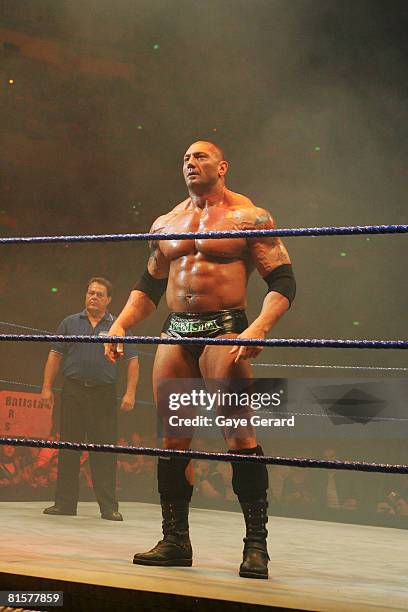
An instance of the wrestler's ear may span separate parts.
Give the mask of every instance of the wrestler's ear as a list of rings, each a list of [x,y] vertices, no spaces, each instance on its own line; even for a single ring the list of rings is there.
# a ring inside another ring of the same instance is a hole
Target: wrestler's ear
[[[223,176],[227,173],[228,169],[228,162],[225,160],[221,160],[223,161],[219,162],[218,172],[219,176]]]

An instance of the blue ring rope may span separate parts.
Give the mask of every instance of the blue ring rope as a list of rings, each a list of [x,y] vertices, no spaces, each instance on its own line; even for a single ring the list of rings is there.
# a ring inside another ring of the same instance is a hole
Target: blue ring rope
[[[366,370],[385,371],[398,371],[403,372],[408,371],[408,368],[404,367],[392,367],[378,366],[356,365],[353,366],[349,365],[321,364],[317,365],[307,364],[296,364],[274,363],[264,363],[254,362],[250,364],[254,367],[272,367],[295,368],[309,368],[332,369]],[[0,325],[11,327],[16,327],[27,330],[39,332],[43,334],[50,334],[51,332],[19,324],[0,321]],[[141,355],[150,357],[154,357],[154,353],[150,352],[138,351],[138,355]],[[15,383],[19,385],[24,383]],[[0,380],[0,382],[8,382]]]
[[[0,379],[0,384],[3,384],[31,389],[41,390],[43,388],[39,385],[25,383],[18,381],[13,381],[4,379]],[[373,417],[370,422],[403,422],[408,421],[408,418],[392,417]],[[304,416],[325,418],[327,415],[320,413],[302,413],[290,412],[294,416]],[[155,403],[142,400],[137,400],[134,405],[144,405],[155,406]],[[329,419],[344,419],[344,416],[331,414]],[[286,412],[279,413],[274,411],[274,416],[286,416]],[[348,415],[349,418],[359,419],[361,415]],[[52,392],[58,392],[62,391],[62,388],[54,387]],[[121,400],[121,396],[117,396],[117,400]]]
[[[224,453],[213,453],[202,451],[166,449],[114,445],[71,442],[0,437],[0,445],[24,446],[38,448],[49,448],[95,452],[100,452],[167,457],[189,457],[193,459],[210,460],[210,461],[259,463],[269,465],[281,465],[313,468],[336,469],[350,471],[355,471],[404,474],[408,473],[408,465],[392,464],[382,464],[363,462],[341,461],[331,461],[315,459],[292,457],[255,456]]]
[[[18,328],[33,331],[39,332],[42,334],[40,335],[48,334],[48,335],[52,333],[52,332],[19,324],[0,321],[0,326],[4,326]],[[155,353],[149,352],[138,351],[137,356],[141,355],[151,357],[153,357]]]
[[[306,236],[358,235],[375,234],[398,234],[408,233],[408,225],[384,225],[354,226],[298,228],[230,231],[187,232],[177,233],[137,233],[86,235],[72,235],[17,237],[0,237],[0,244],[24,244],[62,242],[96,242],[142,240],[154,241],[161,240],[215,239],[222,238],[233,238]]]
[[[250,364],[254,367],[272,367],[295,368],[309,368],[332,369],[337,369],[364,370],[387,371],[398,371],[403,372],[408,371],[408,368],[404,367],[369,366],[365,365],[346,365],[324,364],[315,365],[309,364],[296,364],[274,363],[264,363],[254,362]],[[20,324],[0,321],[0,325],[11,327],[19,327],[17,328],[48,334],[52,332],[44,330],[36,328],[30,327]],[[148,352],[138,351],[138,355],[141,355],[150,357],[154,357],[154,352]],[[0,379],[0,383],[9,382]],[[10,381],[11,384],[24,384],[22,383],[14,383]]]
[[[181,338],[146,336],[124,336],[65,335],[49,334],[40,335],[22,334],[0,334],[0,341],[62,342],[119,343],[150,344],[191,345],[195,344],[200,345],[251,346],[288,347],[323,348],[383,349],[408,349],[408,341],[400,340],[361,340],[339,339],[262,339],[226,338],[206,338],[202,337],[192,338]]]

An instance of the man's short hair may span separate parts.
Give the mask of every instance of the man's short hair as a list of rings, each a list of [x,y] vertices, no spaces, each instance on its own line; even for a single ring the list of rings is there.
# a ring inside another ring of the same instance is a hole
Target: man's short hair
[[[223,149],[212,141],[207,141],[217,152],[220,158],[220,162],[221,161],[225,160],[225,155]]]
[[[112,296],[111,295],[112,289],[113,288],[112,283],[108,280],[102,277],[93,277],[88,281],[86,289],[87,288],[88,289],[91,284],[95,282],[102,285],[106,288],[108,297]]]
[[[205,140],[198,140],[195,142],[203,142],[203,143],[211,145],[211,147],[215,149],[221,161],[225,160],[225,155],[223,149],[215,143],[211,141]]]

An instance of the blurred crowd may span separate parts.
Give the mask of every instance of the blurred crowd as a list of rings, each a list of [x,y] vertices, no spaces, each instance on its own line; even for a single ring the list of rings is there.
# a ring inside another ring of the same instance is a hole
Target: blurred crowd
[[[269,508],[271,514],[304,518],[380,524],[408,528],[408,475],[370,474],[337,470],[311,469],[283,466],[270,466]],[[5,500],[46,500],[52,498],[57,475],[58,450],[1,446],[0,451],[0,499]],[[231,485],[232,469],[230,463],[198,460],[195,464],[195,476],[193,505],[200,507],[233,511],[238,509],[236,498]],[[157,502],[155,477],[155,458],[143,455],[119,454],[118,458],[117,479],[117,491],[119,499],[124,501]],[[92,479],[88,452],[82,452],[81,457],[80,480],[80,498],[84,501],[93,500]],[[151,436],[143,436],[135,430],[129,438],[121,437],[118,441],[119,446],[154,447],[157,441]],[[327,460],[340,459],[333,448],[326,448],[321,457]]]
[[[12,500],[29,499],[38,499],[40,500],[48,498],[47,489],[56,482],[58,461],[58,451],[53,449],[24,448],[6,445],[1,447],[0,452],[0,489],[2,499]]]
[[[408,528],[408,475],[395,475],[323,469],[309,469],[277,465],[269,467],[269,509],[271,514],[313,519],[334,520],[349,522],[381,524]],[[195,494],[193,501],[196,505],[210,508],[219,506],[225,509],[235,509],[237,501],[231,486],[232,469],[230,463],[199,461],[196,465]],[[321,457],[326,460],[340,460],[334,448],[326,448]]]
[[[29,500],[48,500],[53,498],[58,469],[58,451],[54,449],[39,448],[25,448],[6,445],[0,448],[0,499],[10,501]],[[118,497],[123,500],[133,500],[149,502],[156,501],[154,484],[155,464],[155,458],[141,455],[119,455],[117,466],[117,489]],[[93,493],[91,469],[88,452],[82,452],[80,463],[80,499],[85,501],[94,499]],[[146,437],[142,438],[138,432],[133,432],[129,440],[123,437],[118,440],[118,445],[129,446],[155,446],[154,441]],[[59,439],[57,435],[50,439]]]

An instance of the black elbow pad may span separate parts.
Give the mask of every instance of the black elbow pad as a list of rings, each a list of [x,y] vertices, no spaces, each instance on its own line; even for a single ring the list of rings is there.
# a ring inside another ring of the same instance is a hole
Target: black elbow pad
[[[264,279],[268,286],[268,292],[275,291],[286,297],[291,305],[296,293],[296,283],[291,264],[283,264],[274,269],[271,273],[267,275]]]
[[[152,276],[147,269],[146,269],[142,276],[133,288],[133,290],[138,290],[146,294],[153,302],[157,307],[163,294],[166,290],[167,284],[167,278],[163,279],[157,279]]]

